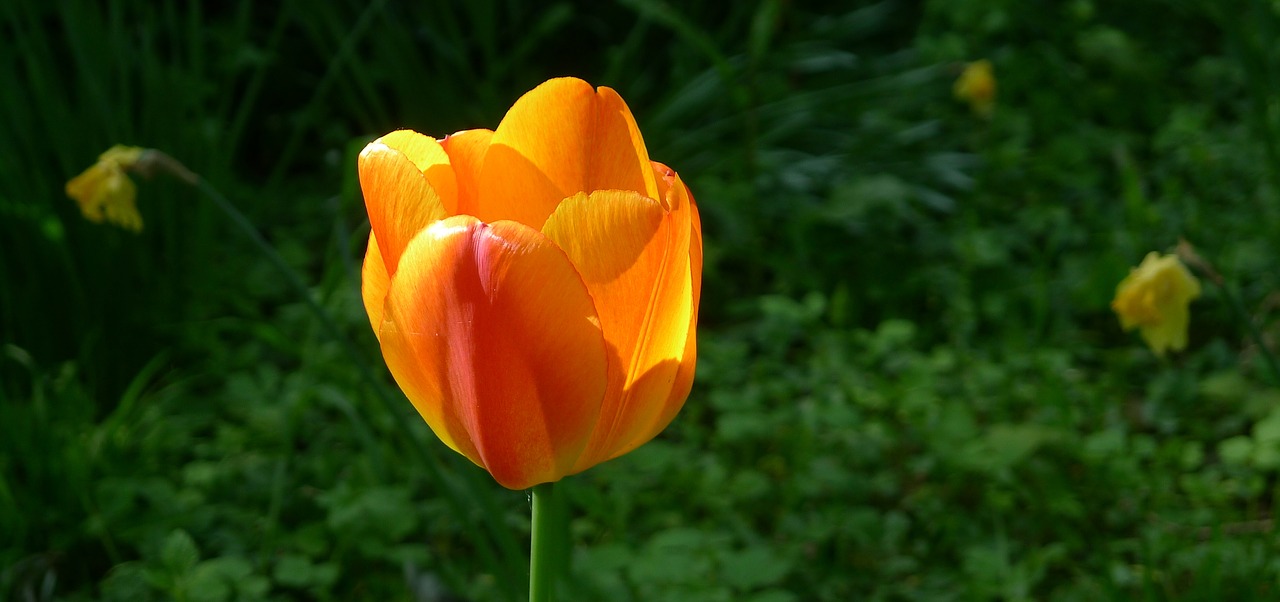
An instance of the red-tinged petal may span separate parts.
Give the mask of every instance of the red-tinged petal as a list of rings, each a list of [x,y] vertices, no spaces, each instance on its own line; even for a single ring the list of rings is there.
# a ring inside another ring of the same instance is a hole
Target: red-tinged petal
[[[494,134],[482,167],[476,216],[485,221],[511,219],[539,229],[561,201],[578,193],[609,189],[636,191],[657,199],[658,193],[644,144],[631,113],[617,93],[604,86],[595,91],[588,83],[572,78],[561,78],[548,81],[522,96],[508,112]]]
[[[480,172],[493,135],[492,131],[485,129],[476,129],[459,132],[445,137],[440,143],[449,156],[455,174],[458,187],[458,199],[456,207],[452,215],[476,215],[478,204],[477,198],[479,187]]]
[[[699,211],[692,193],[674,170],[659,162],[653,160],[652,165],[661,196],[666,207],[679,211],[688,210],[690,227],[690,260],[693,272],[693,305],[695,309],[700,306],[700,300],[703,258],[702,251],[702,229]]]
[[[675,183],[677,176],[676,172],[661,162],[651,160],[650,164],[658,191],[658,196],[654,197],[664,202],[664,207],[667,206],[666,202],[671,186]]]
[[[543,232],[567,253],[595,301],[606,340],[616,352],[619,361],[611,365],[609,385],[601,411],[601,418],[587,450],[574,468],[577,472],[614,456],[618,447],[634,437],[636,431],[649,429],[665,406],[686,348],[693,303],[690,281],[688,211],[668,211],[657,201],[634,192],[608,190],[567,197],[547,221]]]
[[[445,209],[438,193],[408,155],[379,141],[367,145],[359,156],[358,167],[360,182],[373,233],[377,237],[380,250],[389,275],[395,275],[401,254],[412,238],[429,224],[446,216]],[[411,152],[421,149],[417,146],[411,146]],[[405,140],[392,140],[399,143]]]
[[[379,335],[383,319],[385,300],[390,283],[390,278],[378,247],[375,235],[371,232],[362,269],[361,288],[363,302],[375,335]]]
[[[562,250],[540,233],[516,222],[483,223],[470,216],[455,216],[431,225],[410,243],[390,284],[380,341],[391,373],[434,431],[445,443],[487,469],[499,483],[514,490],[556,480],[568,474],[584,448],[597,419],[606,384],[606,348],[592,298]]]

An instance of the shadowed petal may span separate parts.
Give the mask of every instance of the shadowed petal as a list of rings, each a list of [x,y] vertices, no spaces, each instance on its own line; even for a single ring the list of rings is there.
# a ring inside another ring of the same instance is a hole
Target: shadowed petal
[[[67,195],[77,202],[84,217],[96,223],[107,221],[138,233],[142,228],[142,219],[136,207],[136,187],[125,172],[126,167],[133,164],[142,153],[142,149],[117,145],[101,155],[98,162],[68,182],[65,187]]]
[[[492,131],[485,129],[474,129],[456,133],[445,137],[440,143],[449,156],[456,179],[458,189],[457,204],[451,215],[476,215],[478,205],[479,183],[480,172],[493,135]]]
[[[703,257],[702,252],[702,238],[700,216],[692,197],[685,188],[683,192],[687,197],[689,202],[688,206],[691,211],[691,233],[689,247],[690,274],[692,293],[692,308],[684,353],[680,360],[670,393],[653,423],[633,431],[634,435],[613,453],[614,458],[627,453],[649,441],[668,426],[683,406],[691,390],[696,370],[696,332],[700,302]],[[683,183],[676,180],[679,186],[684,187]]]
[[[383,319],[385,300],[390,283],[390,278],[378,247],[375,235],[371,232],[364,261],[362,266],[361,289],[362,297],[370,322],[375,334],[380,336],[380,330]]]
[[[587,450],[574,468],[579,471],[613,456],[618,446],[636,436],[633,431],[649,429],[665,406],[677,377],[678,366],[686,351],[692,308],[692,292],[689,259],[689,210],[668,211],[657,201],[634,192],[607,190],[567,197],[547,221],[543,232],[564,249],[594,298],[607,343],[616,350],[619,362],[610,366],[609,390],[601,410],[601,418]]]
[[[432,224],[409,244],[391,281],[381,335],[382,350],[392,374],[433,430],[448,445],[487,469],[501,485],[518,490],[567,475],[582,451],[595,424],[606,385],[606,349],[595,308],[581,279],[561,250],[539,232],[514,222],[482,223],[469,216],[457,216]]]
[[[65,191],[67,195],[78,202],[86,218],[96,222],[101,222],[103,217],[100,203],[93,202],[103,184],[111,175],[110,166],[98,163],[95,164],[67,182],[65,186]]]

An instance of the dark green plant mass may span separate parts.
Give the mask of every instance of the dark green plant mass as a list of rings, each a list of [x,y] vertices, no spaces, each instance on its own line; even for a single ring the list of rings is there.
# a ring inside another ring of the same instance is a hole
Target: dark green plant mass
[[[355,155],[371,137],[405,126],[437,137],[464,128],[493,127],[518,95],[551,76],[572,75],[619,90],[631,105],[652,157],[679,168],[702,210],[706,260],[697,381],[680,417],[653,443],[562,484],[573,553],[557,593],[563,600],[793,602],[813,600],[1278,600],[1280,543],[1273,520],[1280,478],[1280,393],[1266,363],[1280,339],[1280,4],[1266,0],[1070,1],[948,0],[835,3],[517,2],[110,2],[0,1],[0,475],[0,599],[17,601],[520,600],[525,594],[530,502],[440,446],[390,381],[360,302],[358,275],[369,229],[355,176]],[[1233,293],[1208,283],[1192,305],[1188,350],[1159,358],[1119,325],[1109,306],[1117,285],[1148,252],[1170,253],[1183,237],[1214,265]],[[248,218],[235,223],[199,189],[172,178],[134,178],[145,229],[139,234],[85,221],[63,186],[114,143],[159,149],[183,162]],[[989,113],[953,96],[967,63],[989,59],[996,91]]]

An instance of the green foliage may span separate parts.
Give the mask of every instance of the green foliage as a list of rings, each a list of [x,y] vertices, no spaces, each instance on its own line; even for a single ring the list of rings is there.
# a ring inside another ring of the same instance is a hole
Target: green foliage
[[[380,405],[378,389],[389,386],[356,289],[365,233],[353,158],[369,137],[403,126],[437,135],[496,123],[512,99],[545,78],[569,73],[619,89],[632,105],[652,156],[678,169],[696,194],[705,228],[706,270],[696,389],[675,424],[648,446],[562,483],[573,515],[574,555],[565,600],[1272,600],[1280,579],[1273,516],[1280,471],[1280,393],[1225,297],[1210,283],[1193,307],[1190,351],[1160,362],[1117,326],[1107,304],[1131,264],[1186,237],[1235,285],[1249,321],[1275,346],[1280,204],[1278,8],[1267,0],[1150,2],[878,1],[838,9],[775,1],[682,5],[651,0],[535,6],[517,2],[54,3],[0,2],[0,113],[0,267],[0,598],[18,600],[515,600],[523,596],[529,504],[438,444],[407,401]],[[247,213],[378,377],[372,382],[272,264],[194,191],[164,179],[137,182],[146,230],[138,236],[84,222],[61,186],[115,142],[164,149],[212,182]],[[964,61],[992,61],[1000,92],[990,119],[972,114],[950,91]]]
[[[1267,516],[1274,475],[1272,432],[1280,395],[1227,372],[1201,380],[1173,367],[1155,369],[1145,398],[1132,399],[1123,374],[1085,374],[1062,349],[1010,347],[959,354],[947,345],[926,346],[910,321],[886,320],[874,331],[833,327],[825,297],[812,294],[802,301],[762,297],[759,321],[713,338],[702,347],[697,406],[688,406],[667,437],[615,462],[619,467],[588,474],[587,488],[609,492],[585,505],[598,510],[575,525],[590,544],[579,550],[582,580],[595,585],[581,599],[650,599],[696,587],[688,599],[738,599],[777,589],[822,599],[1001,599],[1130,599],[1155,590],[1157,597],[1209,599],[1227,591],[1242,599],[1266,599],[1274,593],[1266,550],[1275,550]],[[721,558],[770,560],[744,581]],[[637,572],[643,570],[681,580],[667,590]],[[1218,564],[1218,554],[1233,557],[1231,566]],[[650,547],[675,540],[655,556]]]

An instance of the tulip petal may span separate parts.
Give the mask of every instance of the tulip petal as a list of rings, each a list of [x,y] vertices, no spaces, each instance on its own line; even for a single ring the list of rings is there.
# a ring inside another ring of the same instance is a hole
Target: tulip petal
[[[430,223],[445,217],[445,208],[439,194],[409,155],[380,141],[374,141],[364,148],[358,159],[359,178],[373,233],[378,239],[379,248],[389,275],[395,274],[402,252],[412,238]],[[411,140],[407,145],[405,138],[389,136],[393,143],[403,144],[408,152],[421,159],[431,152],[423,149],[431,145],[421,140]]]
[[[678,213],[687,211],[689,232],[688,249],[688,273],[691,302],[684,351],[679,360],[669,394],[661,404],[653,404],[657,411],[646,412],[645,417],[652,417],[648,421],[635,418],[627,422],[630,427],[618,441],[611,457],[621,456],[644,444],[663,431],[677,415],[691,391],[696,369],[696,332],[700,302],[703,257],[700,215],[691,193],[673,170],[655,162],[655,169],[668,207]],[[662,369],[654,369],[653,374],[663,374]]]
[[[446,215],[455,214],[458,194],[458,188],[450,156],[443,147],[440,142],[431,137],[412,130],[398,130],[381,137],[376,141],[398,151],[411,161],[423,174],[440,199]]]
[[[568,473],[584,448],[597,419],[606,384],[608,357],[595,306],[584,284],[562,251],[538,231],[514,222],[483,223],[470,216],[455,216],[433,224],[412,240],[404,252],[390,286],[380,341],[390,371],[430,426],[446,444],[488,470],[500,484],[514,490],[556,480]]]
[[[615,458],[629,452],[650,440],[665,429],[675,418],[691,391],[696,369],[696,332],[700,302],[703,257],[700,215],[690,194],[691,224],[691,232],[689,248],[690,274],[692,294],[692,308],[684,353],[680,361],[671,392],[653,424],[645,429],[639,430],[631,440],[623,444],[615,454]]]
[[[564,200],[547,221],[543,232],[565,250],[595,301],[606,340],[616,351],[619,361],[611,365],[609,383],[599,423],[587,449],[575,467],[577,472],[614,456],[619,445],[634,438],[637,430],[648,430],[665,407],[687,346],[691,312],[692,293],[689,258],[689,211],[668,211],[657,201],[634,192],[609,190],[576,195]]]
[[[549,80],[521,97],[507,113],[494,134],[482,167],[476,216],[484,221],[511,219],[539,229],[561,201],[578,193],[610,189],[635,191],[653,198],[658,198],[657,187],[639,129],[623,100],[611,89],[604,87],[595,90],[587,83],[572,77]]]
[[[693,304],[695,308],[700,307],[700,300],[702,279],[703,259],[702,227],[698,208],[692,194],[688,192],[686,187],[686,194],[691,212],[690,219],[691,230],[690,239],[690,259],[692,270]]]
[[[390,283],[390,279],[376,240],[376,236],[371,232],[362,269],[361,288],[363,302],[375,335],[379,335],[383,319],[385,300]]]
[[[446,136],[440,143],[449,156],[455,174],[458,190],[457,203],[451,215],[476,215],[478,204],[478,195],[480,172],[493,135],[492,131],[485,129],[473,129]]]

